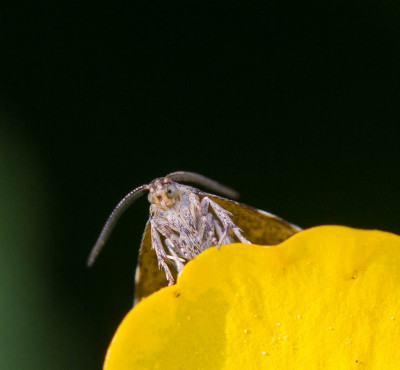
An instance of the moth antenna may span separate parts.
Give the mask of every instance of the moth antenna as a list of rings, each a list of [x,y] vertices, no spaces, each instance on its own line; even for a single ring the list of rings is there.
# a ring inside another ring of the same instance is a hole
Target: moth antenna
[[[232,199],[239,199],[239,193],[233,189],[220,183],[216,181],[199,174],[191,172],[182,171],[178,171],[168,174],[166,177],[171,179],[175,181],[183,181],[193,183],[207,188],[210,190],[218,193]]]
[[[142,196],[145,191],[149,189],[149,185],[143,185],[136,188],[125,196],[117,205],[113,210],[107,220],[96,242],[91,251],[87,261],[87,266],[92,266],[96,259],[102,248],[106,243],[110,236],[117,222],[120,217],[132,204],[135,200]]]

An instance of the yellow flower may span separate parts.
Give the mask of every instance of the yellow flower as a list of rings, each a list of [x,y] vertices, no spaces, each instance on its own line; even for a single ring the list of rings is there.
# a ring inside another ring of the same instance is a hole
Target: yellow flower
[[[300,232],[279,245],[269,248],[253,245],[235,244],[209,249],[187,264],[175,286],[165,288],[145,299],[130,311],[119,327],[109,348],[104,366],[108,370],[149,369],[308,369],[399,368],[400,359],[400,236],[378,231],[367,231],[335,226],[323,226]]]

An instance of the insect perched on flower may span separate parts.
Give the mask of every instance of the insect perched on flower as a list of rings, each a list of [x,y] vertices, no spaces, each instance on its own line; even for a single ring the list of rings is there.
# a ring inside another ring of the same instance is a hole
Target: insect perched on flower
[[[249,244],[273,245],[281,242],[300,230],[300,228],[281,219],[274,215],[222,197],[200,191],[196,188],[180,184],[179,181],[194,183],[231,198],[238,198],[237,192],[215,181],[198,174],[190,172],[179,171],[171,173],[164,177],[155,179],[149,184],[140,186],[129,193],[120,201],[110,215],[100,234],[88,258],[88,266],[92,265],[101,249],[108,239],[120,216],[134,201],[148,191],[148,199],[151,204],[150,209],[150,217],[146,225],[141,244],[138,265],[136,271],[135,302],[152,293],[164,286],[173,284],[187,262],[203,251],[211,247],[238,242]]]

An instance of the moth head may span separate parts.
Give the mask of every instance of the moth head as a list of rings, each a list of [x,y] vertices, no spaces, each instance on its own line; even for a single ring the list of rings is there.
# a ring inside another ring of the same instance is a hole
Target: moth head
[[[178,195],[178,191],[177,184],[168,178],[160,178],[153,181],[149,186],[148,201],[153,204],[164,209],[165,210],[169,208],[175,204]]]

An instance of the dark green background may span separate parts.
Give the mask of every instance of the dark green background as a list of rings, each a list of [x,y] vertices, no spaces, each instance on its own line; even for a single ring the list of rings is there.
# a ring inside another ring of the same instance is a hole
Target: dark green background
[[[400,233],[399,160],[399,125],[400,7],[396,1],[271,2],[252,8],[239,5],[209,5],[197,2],[185,7],[172,4],[113,2],[12,2],[1,13],[0,127],[0,281],[0,369],[100,369],[107,346],[117,326],[132,304],[133,276],[138,247],[148,213],[147,199],[140,199],[121,221],[94,269],[85,268],[86,258],[109,212],[128,191],[176,169],[196,171],[240,190],[243,202],[271,212],[304,227],[325,224],[341,224],[361,228],[374,228]]]

